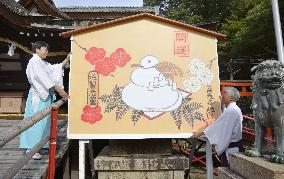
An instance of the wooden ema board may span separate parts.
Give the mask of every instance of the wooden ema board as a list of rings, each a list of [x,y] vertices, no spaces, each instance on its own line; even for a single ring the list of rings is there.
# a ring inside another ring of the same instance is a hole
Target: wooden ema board
[[[75,35],[71,39],[71,48],[72,52],[69,88],[70,92],[68,137],[74,139],[130,139],[153,138],[173,138],[190,137],[194,131],[217,118],[220,112],[220,86],[218,65],[217,38],[170,24],[149,19],[139,19],[134,21],[117,24]]]

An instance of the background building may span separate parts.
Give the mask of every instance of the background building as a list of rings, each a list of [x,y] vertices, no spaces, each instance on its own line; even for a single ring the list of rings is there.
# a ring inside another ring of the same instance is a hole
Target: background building
[[[17,105],[17,113],[20,105],[19,100],[15,101],[15,98],[20,98],[21,100],[29,88],[28,82],[26,78],[25,70],[28,62],[32,55],[31,47],[31,43],[40,40],[45,41],[50,45],[49,54],[47,60],[51,63],[56,63],[61,62],[70,51],[70,43],[69,39],[65,39],[58,35],[62,32],[81,27],[108,21],[127,16],[146,12],[157,15],[159,13],[157,8],[153,7],[67,7],[57,8],[52,0],[20,0],[17,2],[13,0],[0,0],[0,97],[1,95],[0,106],[3,105],[0,109],[0,113],[9,112],[4,106],[10,104],[10,108],[15,108]],[[66,89],[68,86],[68,71],[64,78]],[[4,101],[6,100],[11,102]]]

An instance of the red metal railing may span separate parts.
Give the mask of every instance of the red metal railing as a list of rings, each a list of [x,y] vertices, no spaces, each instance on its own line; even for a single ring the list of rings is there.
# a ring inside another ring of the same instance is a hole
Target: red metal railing
[[[54,179],[55,173],[56,163],[55,165],[56,149],[56,145],[57,129],[58,111],[58,109],[56,108],[52,108],[51,113],[51,120],[50,137],[50,141],[49,158],[48,175],[48,179]]]
[[[220,84],[220,88],[221,92],[223,91],[226,86],[241,87],[240,94],[240,96],[253,96],[253,92],[250,90],[248,89],[253,86],[253,82],[252,81],[244,80],[236,80],[234,81],[221,81]]]
[[[172,146],[173,149],[180,152],[184,155],[188,157],[190,154],[190,150],[188,149],[183,148],[177,144],[175,143],[173,143]],[[205,166],[206,166],[206,162],[204,161],[206,157],[207,156],[203,155],[198,157],[197,156],[193,156],[192,162],[191,162],[192,164],[196,162],[197,162]],[[213,150],[212,155],[216,155],[216,151],[214,151]]]
[[[272,128],[267,128],[266,131],[266,135],[265,140],[268,140],[266,141],[271,142],[275,144],[276,142],[272,137]],[[254,136],[255,138],[256,135],[253,129],[252,129],[248,127],[243,127],[243,133],[245,133],[251,136]],[[243,115],[243,119],[246,120],[250,120],[254,122],[255,122],[255,119],[252,117],[248,115]],[[245,139],[249,140],[249,139],[242,137]]]

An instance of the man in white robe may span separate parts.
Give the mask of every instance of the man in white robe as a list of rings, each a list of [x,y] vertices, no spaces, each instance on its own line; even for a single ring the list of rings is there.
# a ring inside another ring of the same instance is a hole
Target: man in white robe
[[[228,154],[231,153],[243,152],[244,150],[242,143],[242,122],[243,118],[241,110],[236,104],[236,102],[240,97],[239,92],[236,88],[232,87],[225,87],[222,99],[223,102],[226,107],[223,112],[214,123],[213,123],[206,128],[201,129],[194,133],[192,137],[198,137],[204,134],[208,139],[211,145],[214,145],[218,156],[221,158],[221,167],[229,167],[228,160]]]
[[[65,66],[69,60],[69,54],[67,57],[62,63],[58,64],[52,65],[42,59],[45,59],[48,53],[48,44],[42,41],[38,41],[33,44],[32,49],[34,53],[27,66],[26,72],[28,80],[31,86],[28,96],[25,109],[24,120],[28,119],[44,109],[54,102],[55,98],[55,91],[62,97],[68,97],[68,94],[64,91],[63,86],[63,70]],[[50,134],[50,114],[25,131],[20,135],[20,148],[25,148],[28,152],[38,143],[47,136],[51,135]],[[41,159],[41,155],[37,152],[33,157],[33,159]],[[49,146],[45,144],[44,148],[48,148]]]

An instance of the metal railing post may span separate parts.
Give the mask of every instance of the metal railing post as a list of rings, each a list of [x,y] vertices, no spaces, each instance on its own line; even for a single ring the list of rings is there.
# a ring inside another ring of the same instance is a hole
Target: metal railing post
[[[207,170],[206,175],[207,175],[206,179],[213,179],[213,167],[212,152],[212,146],[209,141],[208,138],[205,137],[206,143],[206,172]]]
[[[48,175],[48,179],[54,179],[55,174],[55,170],[56,166],[55,167],[56,150],[56,139],[57,125],[58,113],[58,109],[54,107],[52,107],[51,112],[51,120],[50,137],[50,141],[49,158]]]
[[[277,48],[278,60],[283,63],[284,63],[284,57],[283,42],[281,26],[281,24],[279,10],[278,0],[271,0],[272,4],[272,8],[273,14],[274,23],[275,35]]]

